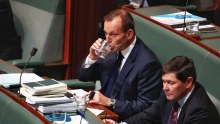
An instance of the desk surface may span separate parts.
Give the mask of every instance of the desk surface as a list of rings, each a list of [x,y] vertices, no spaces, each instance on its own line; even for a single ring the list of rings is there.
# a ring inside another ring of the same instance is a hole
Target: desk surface
[[[145,8],[133,9],[128,6],[123,6],[123,9],[128,10],[128,11],[140,16],[161,26],[166,28],[171,31],[176,33],[192,41],[205,49],[219,57],[220,57],[219,49],[220,35],[220,28],[216,26],[215,26],[217,30],[216,32],[206,33],[201,33],[200,36],[201,40],[196,39],[182,32],[179,32],[173,29],[168,26],[161,23],[157,22],[149,17],[151,16],[165,14],[173,13],[181,11],[171,6],[167,5],[163,5],[161,6],[156,6]],[[211,42],[209,43],[205,42],[208,41],[207,40]]]
[[[0,59],[0,70],[4,71],[8,73],[17,73],[21,72],[21,69],[18,68]],[[103,122],[100,118],[96,116],[92,113],[90,111],[86,111],[86,119],[89,123],[94,124],[102,124]],[[23,101],[25,100],[19,99],[17,98],[16,95],[10,92],[8,92],[8,96],[9,94],[14,100],[18,102],[23,106],[26,108],[28,108],[28,110],[34,112],[34,111],[37,112],[32,108],[25,102]],[[105,114],[106,112],[109,115],[113,115],[108,117],[110,118],[114,118],[119,116],[116,114],[115,114],[106,108],[102,106],[99,106],[91,105],[92,108],[96,108],[103,109]],[[42,118],[43,116],[38,114],[36,115],[40,117],[38,118]]]

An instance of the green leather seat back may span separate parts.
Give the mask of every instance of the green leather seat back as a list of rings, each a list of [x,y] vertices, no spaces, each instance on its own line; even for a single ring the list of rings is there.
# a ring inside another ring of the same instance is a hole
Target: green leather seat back
[[[0,92],[0,104],[1,102],[0,109],[0,124],[43,124],[43,122],[30,112],[6,95],[4,93]]]
[[[38,52],[36,54],[34,58],[38,60],[42,60],[46,63],[62,61],[63,59],[63,53],[64,31],[65,9],[65,0],[10,0],[11,5],[13,13],[15,25],[17,33],[21,36],[21,42],[23,51],[22,55],[22,59],[26,59],[30,57],[30,52],[34,46],[35,47],[38,48]]]

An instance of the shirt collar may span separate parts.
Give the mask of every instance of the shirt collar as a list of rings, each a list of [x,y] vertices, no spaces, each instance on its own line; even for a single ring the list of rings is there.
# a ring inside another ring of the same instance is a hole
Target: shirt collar
[[[194,87],[190,90],[191,91],[184,96],[184,97],[179,100],[178,101],[178,102],[180,106],[181,109],[182,107],[192,93],[192,92],[194,88]]]
[[[121,52],[124,58],[127,59],[132,50],[133,49],[136,42],[136,38],[137,40],[136,35],[133,41],[127,48],[122,51]]]

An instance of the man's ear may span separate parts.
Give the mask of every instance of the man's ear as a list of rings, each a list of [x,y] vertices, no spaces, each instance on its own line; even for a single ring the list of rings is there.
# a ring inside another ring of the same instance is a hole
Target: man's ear
[[[134,35],[134,31],[131,29],[130,28],[127,32],[127,38],[128,40],[132,39]]]
[[[193,84],[193,76],[192,78],[191,76],[187,78],[185,84],[186,82],[186,86],[187,88],[191,88],[191,87]]]

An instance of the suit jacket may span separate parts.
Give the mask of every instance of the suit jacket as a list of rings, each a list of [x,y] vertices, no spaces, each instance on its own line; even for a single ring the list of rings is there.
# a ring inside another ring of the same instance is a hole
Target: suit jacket
[[[135,114],[150,106],[152,102],[158,99],[162,88],[161,73],[161,65],[154,53],[138,38],[137,39],[136,44],[127,59],[122,69],[119,74],[115,84],[112,91],[111,98],[116,99],[116,104],[113,111],[120,115],[121,119],[126,118]],[[98,59],[97,62],[88,68],[83,68],[81,63],[78,72],[78,78],[83,81],[89,81],[100,80],[102,88],[101,87],[101,92],[105,91],[106,86],[106,82],[108,81],[111,69],[116,61],[117,56],[116,53],[109,53],[105,59]]]
[[[220,124],[220,119],[219,114],[216,108],[213,103],[212,103],[205,90],[199,83],[197,83],[192,93],[183,106],[178,118],[177,124]],[[128,119],[124,121],[128,123],[129,124],[167,124],[168,118],[169,118],[169,114],[172,108],[173,102],[166,99],[164,92],[161,95],[160,99],[156,102],[148,109],[147,109],[140,113],[135,115]]]

